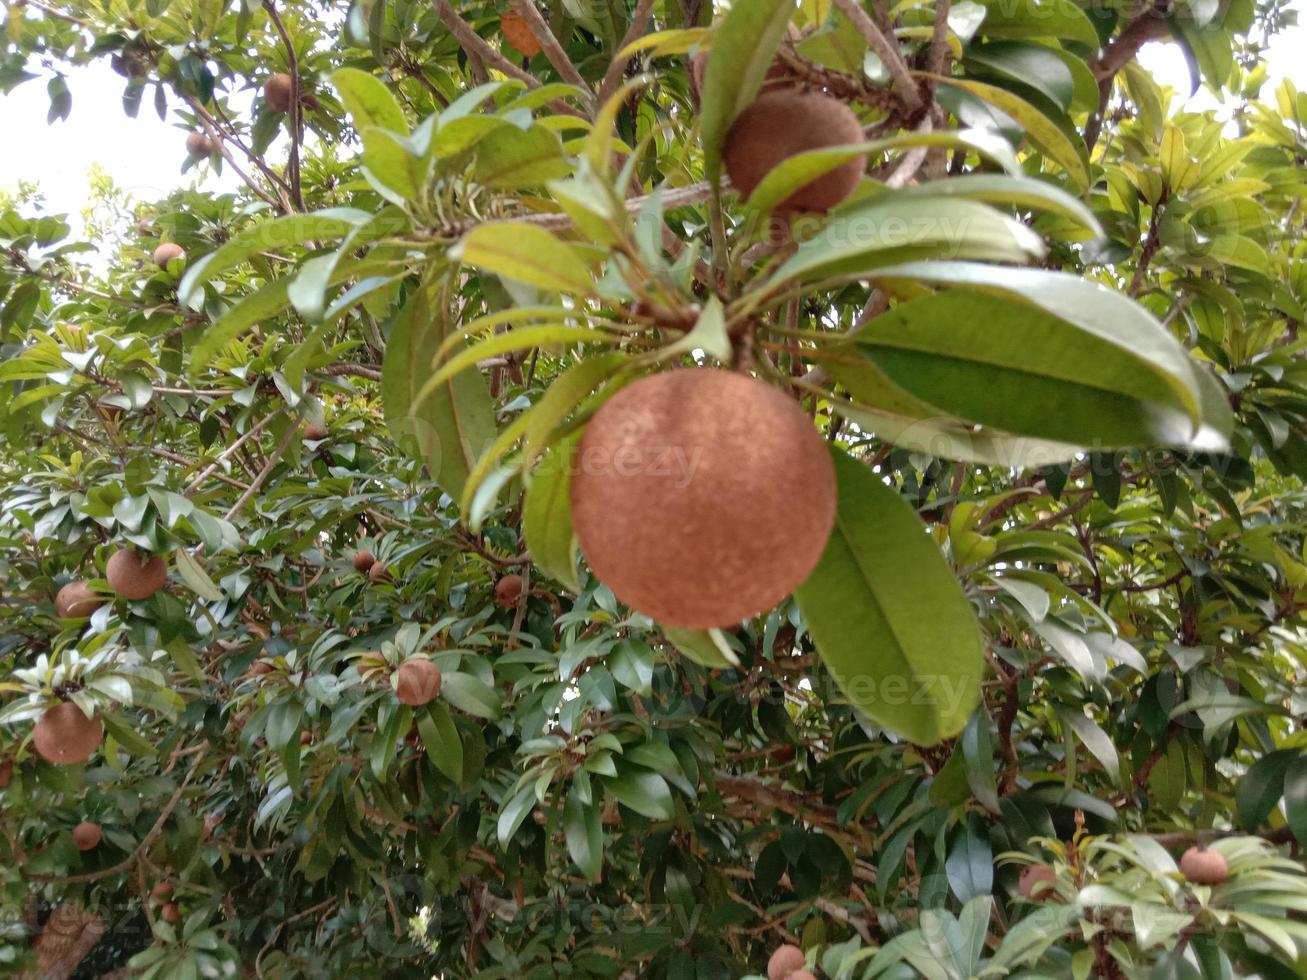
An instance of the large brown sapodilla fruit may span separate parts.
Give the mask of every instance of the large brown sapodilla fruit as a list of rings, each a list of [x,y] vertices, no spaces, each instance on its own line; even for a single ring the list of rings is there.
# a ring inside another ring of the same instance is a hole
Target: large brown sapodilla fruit
[[[398,669],[396,691],[397,697],[404,705],[419,706],[427,704],[438,696],[441,685],[441,673],[435,664],[426,659],[413,659],[405,662]]]
[[[55,603],[58,616],[63,619],[87,618],[104,604],[104,599],[84,581],[74,580],[63,586],[56,595]]]
[[[494,590],[494,598],[497,605],[506,608],[511,608],[516,606],[523,591],[525,582],[520,574],[511,573],[500,578],[496,583]]]
[[[768,980],[787,980],[791,975],[805,967],[805,955],[799,947],[789,944],[778,947],[772,954],[768,962],[767,971]]]
[[[1205,885],[1219,885],[1228,878],[1229,871],[1227,862],[1220,853],[1197,844],[1184,852],[1179,863],[1179,870],[1190,883]]]
[[[500,24],[501,33],[507,42],[522,55],[531,59],[541,52],[541,45],[522,16],[514,11],[510,11],[501,15]]]
[[[287,73],[277,73],[270,76],[264,84],[263,93],[266,104],[272,111],[282,113],[290,110],[293,84],[291,76]],[[303,108],[312,109],[317,108],[319,104],[317,98],[306,85],[302,76],[299,81],[300,103]]]
[[[353,555],[352,560],[352,564],[355,570],[361,573],[366,573],[375,563],[377,559],[371,551],[367,550],[360,550]]]
[[[191,132],[186,138],[186,146],[188,155],[194,159],[205,159],[212,155],[215,149],[214,141],[206,134],[202,132]]]
[[[714,369],[679,369],[645,378],[619,391],[596,412],[584,432],[572,476],[570,496],[576,535],[593,572],[625,603],[665,625],[684,628],[728,627],[770,608],[800,585],[819,561],[834,523],[836,500],[835,469],[824,442],[798,404],[774,388],[744,374]]]
[[[1034,900],[1050,898],[1055,895],[1053,886],[1057,879],[1056,871],[1049,865],[1045,863],[1024,866],[1021,870],[1018,881],[1018,891],[1023,898]]]
[[[157,556],[147,559],[134,549],[124,548],[114,553],[106,564],[106,578],[110,586],[118,595],[131,600],[147,599],[162,589],[167,583],[167,564],[164,558]]]
[[[65,765],[85,763],[103,742],[103,727],[98,718],[88,718],[76,704],[67,700],[46,710],[37,721],[33,731],[33,744],[37,753],[48,762]]]
[[[166,269],[168,263],[174,259],[184,259],[186,252],[178,243],[166,242],[159,245],[153,253],[153,261],[160,269]]]
[[[746,198],[776,166],[797,153],[833,146],[864,142],[861,122],[843,101],[822,94],[789,89],[765,92],[738,116],[728,132],[723,151],[725,165],[733,185]],[[866,156],[860,156],[808,183],[785,199],[777,209],[783,212],[825,212],[841,203],[853,193],[865,172]]]
[[[97,847],[102,838],[102,830],[98,824],[88,821],[83,821],[72,830],[72,837],[76,847],[81,851],[88,851]]]

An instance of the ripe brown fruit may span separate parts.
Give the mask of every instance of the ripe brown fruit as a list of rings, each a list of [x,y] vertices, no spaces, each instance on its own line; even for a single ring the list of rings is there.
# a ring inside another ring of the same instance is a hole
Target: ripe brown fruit
[[[396,693],[399,700],[408,706],[419,706],[427,704],[438,696],[441,686],[441,673],[435,664],[426,659],[411,659],[401,665],[397,673]]]
[[[290,75],[286,73],[277,73],[270,76],[264,85],[263,93],[266,104],[272,111],[282,113],[289,111],[291,104],[293,83]],[[299,81],[299,101],[303,108],[313,109],[319,106],[317,98],[306,86],[303,77]]]
[[[366,573],[375,564],[376,559],[373,553],[367,550],[360,550],[353,555],[352,562],[354,569],[362,573]]]
[[[164,902],[173,892],[173,885],[169,882],[165,880],[161,880],[154,885],[151,891],[151,897],[157,902]]]
[[[522,16],[512,10],[501,15],[500,26],[501,32],[507,42],[520,53],[527,58],[532,58],[541,52],[541,45]]]
[[[103,742],[103,727],[98,718],[88,718],[76,704],[66,700],[46,710],[37,721],[33,733],[33,744],[38,754],[49,762],[63,765],[85,763]]]
[[[191,158],[198,160],[210,157],[216,149],[215,142],[204,132],[192,132],[186,136],[186,146],[188,154]]]
[[[804,968],[806,960],[802,949],[794,945],[788,944],[779,947],[775,950],[768,961],[767,972],[768,980],[785,980]]]
[[[113,553],[106,565],[106,578],[110,586],[118,595],[131,600],[146,600],[165,587],[167,580],[167,564],[164,558],[157,556],[149,558],[134,550],[125,548]]]
[[[101,828],[98,824],[88,821],[83,821],[72,830],[72,838],[77,848],[81,851],[88,851],[97,847],[102,838]]]
[[[1042,863],[1024,866],[1019,874],[1018,887],[1019,894],[1025,899],[1036,900],[1052,897],[1054,892],[1053,885],[1057,879],[1056,871],[1048,864]]]
[[[377,560],[369,568],[367,574],[372,581],[377,582],[385,580],[389,578],[388,568],[386,562]]]
[[[1220,853],[1197,844],[1185,851],[1179,863],[1180,871],[1190,883],[1204,885],[1219,885],[1228,878],[1229,871],[1227,862]]]
[[[305,426],[303,434],[305,440],[312,441],[321,441],[328,437],[328,430],[321,426],[314,424],[310,424]]]
[[[862,123],[843,101],[822,94],[786,89],[764,93],[738,116],[727,134],[723,152],[725,166],[733,184],[742,196],[748,196],[777,165],[798,153],[832,146],[864,142]],[[799,188],[777,207],[780,212],[809,212],[824,213],[842,202],[855,190],[865,171],[866,157],[859,156]]]
[[[85,581],[75,580],[64,585],[57,593],[55,603],[58,616],[62,619],[78,619],[88,617],[104,604],[103,598],[93,590]]]
[[[774,606],[804,581],[820,559],[835,520],[836,487],[833,463],[823,440],[799,405],[776,389],[746,375],[723,370],[680,369],[647,377],[619,391],[594,414],[582,437],[570,489],[575,531],[592,570],[622,601],[665,625],[686,628],[728,627]]]
[[[503,576],[497,581],[494,591],[495,603],[502,607],[511,608],[516,606],[523,592],[525,583],[521,575],[513,573]]]
[[[175,924],[180,921],[181,916],[179,907],[176,902],[170,902],[163,905],[160,911],[160,916],[166,923]]]
[[[175,259],[184,259],[186,254],[184,249],[176,243],[170,242],[160,243],[153,253],[153,262],[162,269],[166,269],[169,262]]]

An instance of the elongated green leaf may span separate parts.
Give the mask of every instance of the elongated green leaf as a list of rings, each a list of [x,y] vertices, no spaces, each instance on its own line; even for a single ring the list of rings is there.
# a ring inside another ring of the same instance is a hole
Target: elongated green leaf
[[[748,0],[750,2],[733,4],[715,30],[702,93],[701,139],[708,179],[715,183],[720,172],[721,151],[729,127],[742,110],[753,101],[763,82],[795,8],[791,0]]]
[[[488,187],[509,189],[542,186],[550,181],[568,176],[572,168],[564,153],[563,145],[558,135],[545,127],[538,125],[524,131],[512,124],[492,129],[476,143],[475,180]]]
[[[450,671],[442,674],[441,697],[454,707],[474,716],[492,720],[499,718],[502,713],[501,701],[496,691],[474,675],[464,672]]]
[[[419,398],[480,361],[509,352],[536,347],[549,347],[588,343],[614,344],[620,341],[620,337],[589,328],[554,325],[522,327],[486,338],[472,347],[460,351],[441,366],[420,390]]]
[[[953,835],[945,864],[950,889],[959,900],[965,903],[977,896],[990,894],[993,886],[993,856],[986,826],[977,814],[971,813],[957,827]]]
[[[309,241],[341,238],[356,226],[372,217],[369,212],[339,207],[312,213],[286,215],[247,229],[232,237],[220,248],[190,265],[178,286],[179,304],[190,307],[198,300],[200,286],[259,252],[278,252],[288,247]]]
[[[284,279],[270,283],[244,299],[213,322],[191,351],[190,368],[192,375],[202,371],[221,349],[259,322],[274,317],[289,305],[288,288],[290,281]]]
[[[985,174],[969,174],[900,190],[897,194],[911,196],[955,196],[996,204],[1008,204],[1023,208],[1046,211],[1066,218],[1078,224],[1093,238],[1101,237],[1103,231],[1093,212],[1078,199],[1048,182],[1025,177]]]
[[[658,774],[641,769],[629,768],[614,778],[603,780],[605,787],[621,804],[651,819],[671,819],[674,809],[670,788],[664,779]]]
[[[702,666],[712,669],[727,669],[740,666],[739,658],[727,643],[721,631],[717,629],[697,630],[662,627],[664,635],[683,655]]]
[[[594,289],[591,273],[575,251],[545,228],[521,222],[487,222],[472,230],[451,251],[451,257],[458,261],[543,289],[577,295],[588,295]]]
[[[957,87],[996,107],[1021,126],[1031,140],[1046,156],[1064,169],[1078,188],[1084,191],[1089,184],[1088,155],[1082,140],[1067,134],[1052,120],[1024,99],[1002,88],[971,80],[932,76],[938,82]]]
[[[1004,0],[985,4],[985,15],[982,32],[989,37],[1034,38],[1057,38],[1076,41],[1092,48],[1098,48],[1099,39],[1092,23],[1082,10],[1070,0]]]
[[[576,562],[577,552],[570,507],[570,488],[572,459],[581,434],[577,434],[557,444],[548,451],[532,475],[525,499],[523,513],[523,529],[528,550],[536,567],[574,592],[581,591]]]
[[[1284,796],[1287,821],[1299,843],[1307,843],[1307,756],[1301,756],[1290,763],[1285,772],[1284,781]]]
[[[368,127],[379,127],[401,135],[408,135],[409,129],[406,117],[398,102],[384,83],[374,76],[361,70],[352,68],[340,68],[331,74],[331,81],[351,117],[355,130],[361,133]]]
[[[795,593],[819,653],[849,701],[875,722],[921,744],[932,744],[960,732],[977,703],[984,660],[979,628],[958,583],[913,510],[863,464],[833,448],[839,489],[837,522],[819,565]]]
[[[179,573],[189,588],[202,598],[215,602],[223,599],[224,595],[194,557],[184,548],[178,548],[174,553],[175,563]]]
[[[574,781],[570,788],[564,805],[563,822],[564,833],[570,855],[587,879],[596,879],[602,869],[603,857],[603,840],[599,809],[596,800],[582,801],[578,784]]]
[[[537,801],[531,786],[528,784],[507,800],[501,809],[497,824],[497,836],[501,847],[506,847],[524,820],[534,808]]]
[[[439,701],[433,701],[423,709],[417,709],[414,714],[424,748],[430,760],[437,769],[455,783],[460,783],[463,778],[463,746],[456,727],[446,707]]]
[[[432,305],[428,287],[423,285],[395,317],[383,366],[381,387],[387,425],[407,451],[424,460],[435,481],[457,501],[481,452],[496,439],[493,406],[483,379],[473,371],[449,377],[437,385],[427,386],[430,360],[443,339],[444,318]]]

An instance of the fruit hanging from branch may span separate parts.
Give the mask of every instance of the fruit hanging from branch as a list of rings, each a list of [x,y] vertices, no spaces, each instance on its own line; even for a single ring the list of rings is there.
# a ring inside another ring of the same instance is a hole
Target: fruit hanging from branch
[[[438,696],[441,687],[442,675],[436,665],[429,660],[418,658],[409,660],[402,664],[397,672],[396,685],[396,696],[403,704],[415,707],[427,704]]]
[[[89,821],[83,821],[73,829],[72,836],[75,846],[83,852],[92,850],[98,846],[102,838],[102,831],[99,824]]]
[[[63,701],[45,711],[38,720],[33,731],[33,745],[37,753],[47,761],[60,765],[82,764],[88,761],[103,741],[103,727],[98,718],[87,716],[78,705],[70,701]]]
[[[148,557],[133,549],[127,548],[115,552],[106,563],[106,578],[110,586],[119,596],[132,600],[148,599],[165,587],[167,580],[167,563],[162,556]]]
[[[88,617],[104,604],[104,598],[92,589],[86,581],[76,580],[65,584],[57,593],[55,602],[57,613],[61,619],[76,619]]]

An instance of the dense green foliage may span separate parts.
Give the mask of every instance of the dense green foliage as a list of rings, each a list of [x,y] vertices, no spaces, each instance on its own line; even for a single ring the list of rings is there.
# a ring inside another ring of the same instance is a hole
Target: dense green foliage
[[[1307,969],[1307,744],[1301,730],[1307,601],[1307,367],[1302,359],[1307,94],[1267,82],[1262,47],[1293,15],[1264,0],[1099,7],[1066,0],[734,0],[286,3],[246,0],[52,0],[9,4],[0,89],[48,87],[51,125],[66,125],[78,65],[106,58],[124,77],[124,109],[176,120],[178,164],[238,171],[242,191],[133,201],[106,187],[82,237],[22,193],[0,213],[0,968],[74,967],[89,978],[130,962],[150,977],[735,977],[761,973],[779,943],[800,942],[815,973],[832,977],[1300,977]],[[646,372],[694,364],[743,370],[794,395],[835,453],[839,517],[819,566],[793,597],[736,628],[673,630],[628,609],[577,560],[566,465],[587,419],[611,394]],[[785,81],[838,95],[860,114],[869,142],[791,156],[744,200],[721,179],[726,136],[775,63]],[[52,765],[34,751],[34,722],[64,700],[101,719],[106,739],[86,765]],[[1133,60],[1143,42],[1176,42],[1223,111],[1187,112]],[[853,198],[828,215],[784,218],[776,207],[815,176],[862,157],[869,169]],[[105,563],[125,545],[168,558],[168,588],[137,602],[110,593]],[[1231,877],[1212,887],[1185,880],[1175,862],[1196,841],[1224,855]],[[429,657],[443,677],[430,704],[400,703],[397,667]],[[59,619],[55,593],[79,579],[105,595],[90,617]],[[305,95],[276,112],[262,86],[284,71]],[[1050,892],[1021,895],[1019,872],[1048,864]],[[71,831],[84,820],[103,828],[100,844],[79,851]],[[529,60],[504,41],[514,27],[544,44]],[[57,946],[56,914],[80,941]],[[709,49],[700,92],[690,66]],[[187,159],[186,131],[210,140]],[[358,571],[361,549],[385,565]]]

